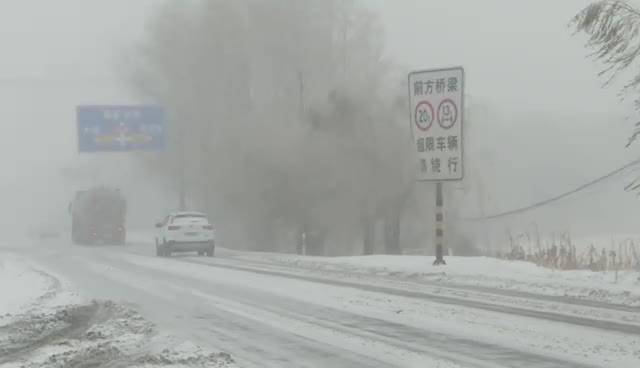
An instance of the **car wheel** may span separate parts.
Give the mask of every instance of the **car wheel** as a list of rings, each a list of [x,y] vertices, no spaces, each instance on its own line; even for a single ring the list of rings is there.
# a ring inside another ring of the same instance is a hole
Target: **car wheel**
[[[159,253],[159,256],[163,257],[167,257],[169,256],[168,243],[165,241],[167,240],[163,240],[158,246],[157,248]]]
[[[171,257],[172,253],[171,251],[171,247],[173,243],[174,242],[166,242],[165,240],[165,248],[164,246],[165,252],[165,256],[167,257]]]
[[[197,254],[198,252],[198,256],[202,256],[205,255],[205,251],[198,251]]]

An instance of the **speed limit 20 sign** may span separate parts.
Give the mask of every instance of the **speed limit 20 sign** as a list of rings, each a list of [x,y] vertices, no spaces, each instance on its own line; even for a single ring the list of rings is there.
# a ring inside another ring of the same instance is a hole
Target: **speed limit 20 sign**
[[[462,138],[464,82],[464,70],[460,67],[439,69],[413,72],[409,74],[409,94],[411,125],[413,136],[413,146],[417,159],[416,163],[417,179],[421,181],[434,181],[459,180],[463,178],[463,142]]]

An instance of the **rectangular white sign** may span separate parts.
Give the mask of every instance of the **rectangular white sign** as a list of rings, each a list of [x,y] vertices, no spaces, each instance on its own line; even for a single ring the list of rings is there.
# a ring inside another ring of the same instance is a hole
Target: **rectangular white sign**
[[[463,137],[462,133],[464,106],[464,71],[462,67],[411,72],[409,75],[409,95],[411,122],[413,137],[413,148],[417,158],[417,181],[436,181],[459,180],[463,179]]]

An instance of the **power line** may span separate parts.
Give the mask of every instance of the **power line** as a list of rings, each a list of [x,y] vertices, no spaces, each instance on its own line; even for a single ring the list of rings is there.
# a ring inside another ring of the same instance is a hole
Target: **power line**
[[[607,179],[617,175],[634,166],[640,164],[640,159],[632,161],[621,167],[575,188],[575,189],[568,191],[536,203],[511,210],[486,216],[467,218],[463,218],[463,220],[471,221],[490,220],[509,216],[529,211],[536,208],[544,206],[551,203],[562,199],[582,191]]]

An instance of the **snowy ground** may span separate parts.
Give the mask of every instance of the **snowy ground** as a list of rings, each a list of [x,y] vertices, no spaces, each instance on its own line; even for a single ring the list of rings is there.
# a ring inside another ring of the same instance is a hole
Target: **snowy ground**
[[[528,262],[503,260],[485,257],[446,257],[447,266],[432,266],[433,257],[421,256],[389,256],[383,255],[356,257],[307,257],[269,253],[230,252],[233,257],[252,261],[267,262],[318,271],[331,271],[352,274],[386,276],[423,281],[435,281],[443,285],[454,284],[503,289],[555,296],[568,296],[582,299],[623,304],[640,307],[640,271],[619,271],[617,282],[615,272],[595,272],[584,270],[562,271],[540,267]]]
[[[49,289],[53,287],[50,283],[48,279],[30,269],[24,262],[20,262],[16,257],[3,254],[0,258],[0,289],[2,298],[0,298],[0,316],[19,312],[24,308],[28,306],[30,302],[34,301],[39,297],[47,293]]]
[[[219,248],[215,259],[190,255],[169,258],[155,258],[153,245],[148,242],[120,247],[73,247],[62,243],[26,249],[5,266],[8,277],[32,284],[39,292],[14,297],[10,309],[29,311],[32,305],[41,306],[24,315],[13,315],[0,321],[0,345],[17,351],[11,363],[0,360],[0,367],[45,367],[42,359],[68,359],[59,367],[74,366],[69,362],[107,359],[128,367],[167,365],[193,367],[235,364],[240,367],[517,367],[640,367],[640,308],[633,305],[639,289],[633,274],[621,276],[625,283],[613,284],[613,275],[575,272],[555,272],[519,262],[508,262],[485,258],[449,258],[447,267],[432,268],[429,256],[384,256],[328,258],[276,254],[235,252]],[[59,308],[42,308],[70,288],[66,280],[85,298],[110,301],[93,303],[82,301],[58,303]],[[36,326],[65,326],[60,320],[72,328],[49,334],[61,345],[21,327],[20,320]],[[1,334],[17,330],[31,348],[21,349],[20,340],[5,344]],[[566,297],[568,289],[588,296],[584,298]],[[228,351],[234,359],[214,353],[210,351]],[[608,290],[603,295],[592,290]]]
[[[0,342],[0,368],[26,367],[30,368],[103,367],[150,367],[230,367],[234,363],[229,355],[212,353],[194,345],[156,331],[155,326],[129,307],[111,302],[84,301],[81,296],[70,290],[69,285],[45,271],[32,262],[14,254],[0,252]]]

